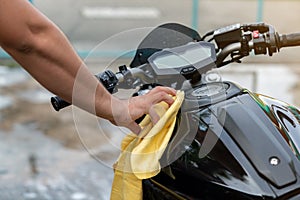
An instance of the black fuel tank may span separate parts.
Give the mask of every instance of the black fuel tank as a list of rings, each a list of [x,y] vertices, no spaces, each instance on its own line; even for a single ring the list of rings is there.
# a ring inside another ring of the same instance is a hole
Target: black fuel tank
[[[295,143],[291,146],[286,138],[290,135],[282,133],[293,132],[292,142],[298,141],[300,131],[296,113],[297,109],[293,108],[286,112],[282,111],[283,107],[269,99],[258,96],[240,88],[232,83],[227,82],[223,83],[215,83],[203,85],[186,92],[186,97],[183,105],[177,130],[166,154],[181,154],[176,156],[165,155],[165,157],[179,157],[168,166],[157,176],[150,180],[143,181],[145,199],[160,198],[159,193],[164,193],[164,197],[171,195],[175,199],[185,198],[192,199],[288,199],[300,194],[300,165],[295,148]],[[175,141],[179,133],[181,140]],[[180,123],[187,123],[181,127]],[[197,124],[195,129],[193,124]]]

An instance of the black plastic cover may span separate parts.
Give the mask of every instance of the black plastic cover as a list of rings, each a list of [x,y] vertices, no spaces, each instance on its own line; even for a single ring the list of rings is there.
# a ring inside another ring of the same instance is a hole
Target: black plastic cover
[[[296,177],[293,171],[293,166],[292,159],[279,142],[274,136],[271,130],[264,124],[260,120],[256,114],[254,113],[244,105],[237,103],[233,103],[220,108],[218,111],[219,120],[224,127],[239,145],[260,174],[266,177],[271,183],[277,187],[282,187],[296,181]]]

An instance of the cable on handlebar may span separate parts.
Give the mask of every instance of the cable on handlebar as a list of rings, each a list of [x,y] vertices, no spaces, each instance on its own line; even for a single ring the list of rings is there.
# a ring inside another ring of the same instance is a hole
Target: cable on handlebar
[[[224,62],[224,61],[228,55],[235,51],[239,51],[241,48],[241,43],[233,43],[227,46],[223,49],[222,50],[218,55],[216,62],[216,66],[219,67],[221,67],[233,61]]]

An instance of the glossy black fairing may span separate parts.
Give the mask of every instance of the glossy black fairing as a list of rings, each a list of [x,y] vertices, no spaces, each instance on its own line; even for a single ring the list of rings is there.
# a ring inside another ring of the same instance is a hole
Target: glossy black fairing
[[[144,199],[228,199],[295,199],[300,193],[300,166],[295,149],[296,144],[292,145],[287,138],[295,142],[299,137],[299,122],[294,120],[297,116],[295,107],[290,111],[291,115],[286,113],[282,114],[280,109],[287,109],[283,105],[269,99],[262,100],[262,97],[241,89],[231,83],[222,83],[226,93],[214,93],[210,95],[204,95],[200,98],[189,98],[189,91],[186,92],[187,96],[183,107],[189,119],[195,123],[195,118],[198,122],[198,127],[191,144],[184,147],[185,151],[177,160],[167,167],[157,176],[150,180],[144,180]],[[198,92],[206,90],[198,88]],[[188,105],[195,105],[194,109]],[[203,85],[198,87],[208,87]],[[290,132],[294,136],[289,136]]]
[[[269,117],[285,139],[286,141],[294,152],[296,156],[300,159],[300,114],[299,110],[295,107],[293,106],[273,98],[258,94],[253,94],[253,97]]]

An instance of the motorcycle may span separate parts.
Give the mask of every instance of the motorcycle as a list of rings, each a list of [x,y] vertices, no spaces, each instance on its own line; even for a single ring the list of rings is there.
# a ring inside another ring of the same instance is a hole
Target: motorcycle
[[[127,89],[140,88],[134,95],[142,95],[158,85],[168,86],[185,91],[185,99],[178,114],[175,128],[170,142],[161,159],[162,170],[157,176],[143,181],[143,199],[199,199],[203,200],[220,199],[252,199],[285,199],[296,200],[300,198],[300,112],[296,107],[264,95],[254,93],[232,82],[220,80],[213,75],[215,69],[220,68],[234,62],[238,63],[252,52],[256,55],[267,54],[271,56],[283,47],[300,46],[300,33],[286,34],[278,34],[272,26],[264,23],[242,24],[235,24],[211,31],[201,37],[198,32],[180,24],[168,23],[155,28],[145,37],[138,47],[129,68],[124,65],[119,67],[119,72],[115,73],[109,70],[95,76],[113,94],[119,88]],[[51,102],[56,111],[70,105],[59,97],[52,97]]]

